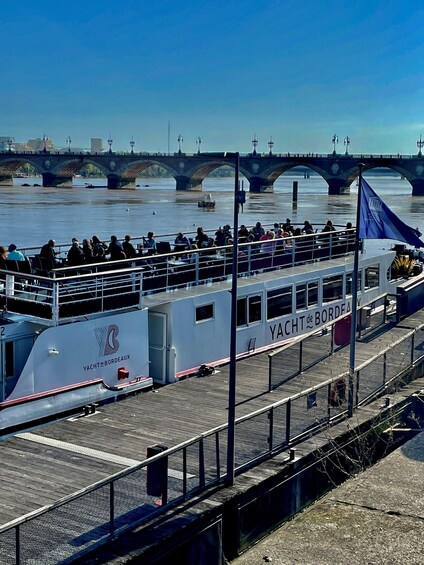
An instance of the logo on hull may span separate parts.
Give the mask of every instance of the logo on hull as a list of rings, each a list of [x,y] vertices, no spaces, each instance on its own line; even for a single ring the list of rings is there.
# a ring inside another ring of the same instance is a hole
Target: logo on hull
[[[99,355],[106,356],[111,355],[115,353],[119,350],[120,344],[117,338],[119,332],[119,328],[115,323],[110,325],[97,328],[94,329],[94,333],[99,346]]]

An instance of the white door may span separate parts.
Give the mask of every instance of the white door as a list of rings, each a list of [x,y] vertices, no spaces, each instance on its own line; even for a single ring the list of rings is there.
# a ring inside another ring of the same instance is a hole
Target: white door
[[[162,384],[167,384],[167,315],[162,313],[153,312],[149,312],[148,316],[149,318],[149,374],[153,379],[155,383]]]

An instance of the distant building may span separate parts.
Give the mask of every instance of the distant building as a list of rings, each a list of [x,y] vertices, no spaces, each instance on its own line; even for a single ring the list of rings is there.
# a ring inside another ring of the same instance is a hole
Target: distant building
[[[45,149],[47,151],[52,151],[56,148],[55,147],[51,139],[47,138],[38,138],[34,139],[29,139],[27,143],[28,147],[33,151],[38,152],[42,151]]]
[[[91,138],[91,153],[102,153],[104,149],[103,140],[102,138]]]

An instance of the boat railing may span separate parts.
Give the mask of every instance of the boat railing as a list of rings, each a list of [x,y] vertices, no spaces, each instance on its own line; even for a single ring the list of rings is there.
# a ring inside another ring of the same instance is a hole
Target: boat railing
[[[55,325],[62,320],[103,312],[143,306],[143,298],[151,293],[169,292],[179,288],[224,281],[232,277],[232,244],[220,247],[209,247],[152,255],[146,254],[131,259],[87,264],[71,267],[56,267],[47,272],[19,273],[12,270],[0,270],[0,308],[8,312],[23,314],[49,320]],[[354,229],[349,234],[345,231],[296,236],[253,242],[239,243],[238,276],[245,277],[307,263],[331,259],[351,253],[354,247]]]
[[[169,448],[131,467],[99,481],[60,500],[12,521],[0,527],[0,560],[5,563],[63,563],[83,558],[90,550],[106,544],[125,532],[144,525],[184,501],[192,500],[211,487],[223,484],[228,475],[226,464],[227,445],[230,438],[227,424],[223,424]],[[315,386],[302,390],[291,396],[235,419],[235,471],[239,474],[250,469],[256,464],[278,454],[286,453],[283,464],[290,464],[294,458],[296,445],[348,417],[347,393],[349,373],[343,372]],[[420,324],[384,349],[376,352],[373,357],[355,368],[353,382],[353,418],[357,417],[357,408],[385,392],[394,384],[401,385],[405,375],[423,360],[424,324]]]

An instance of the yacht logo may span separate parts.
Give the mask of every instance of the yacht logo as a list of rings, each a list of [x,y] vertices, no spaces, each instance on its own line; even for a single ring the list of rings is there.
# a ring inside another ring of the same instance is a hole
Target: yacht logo
[[[119,328],[116,324],[112,324],[108,326],[99,327],[94,329],[94,333],[99,346],[99,355],[107,356],[116,353],[119,349],[120,344],[117,338],[119,332]]]
[[[379,221],[382,210],[382,201],[377,197],[370,197],[369,200],[369,208],[371,215],[375,221]]]

